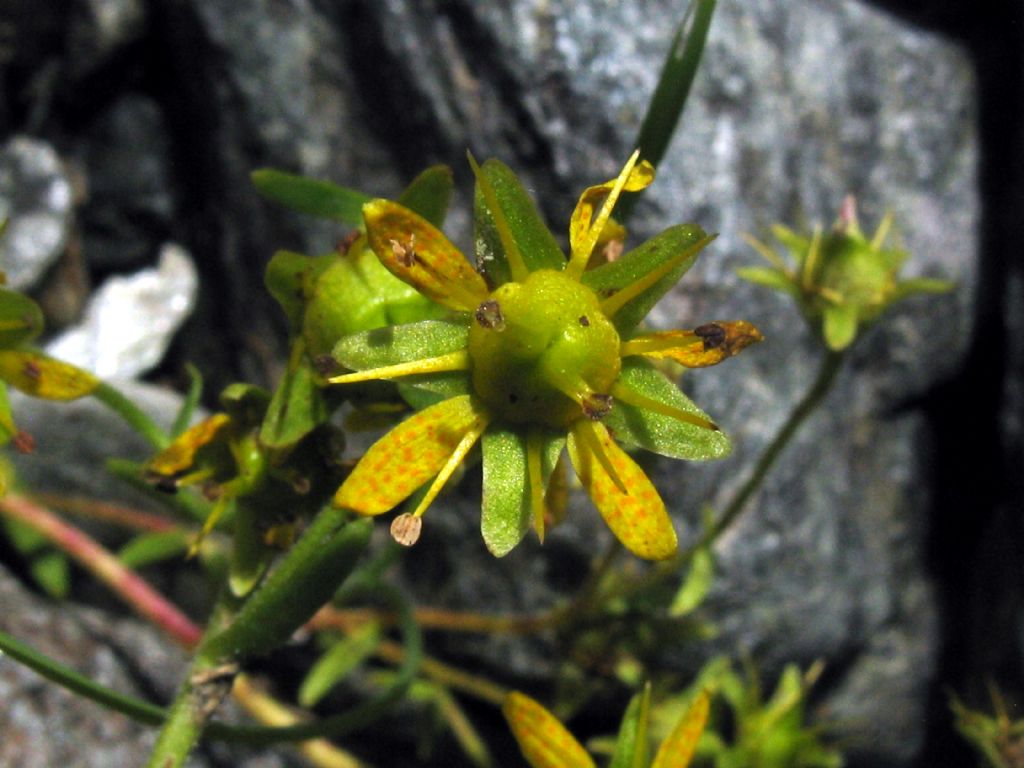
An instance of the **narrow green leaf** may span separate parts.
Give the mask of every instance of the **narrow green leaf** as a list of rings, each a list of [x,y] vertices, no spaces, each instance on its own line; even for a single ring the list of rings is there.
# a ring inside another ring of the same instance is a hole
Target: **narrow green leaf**
[[[533,201],[511,169],[496,159],[490,159],[481,166],[481,173],[489,181],[527,268],[531,272],[541,269],[562,269],[567,261],[550,230],[544,222]],[[477,264],[484,272],[491,286],[497,286],[509,281],[511,274],[504,249],[495,224],[495,219],[486,202],[478,182],[474,205],[474,221]]]
[[[6,444],[18,433],[18,429],[14,421],[10,403],[6,384],[0,381],[0,445]]]
[[[292,447],[317,426],[325,421],[329,415],[321,389],[317,383],[317,375],[306,355],[298,355],[293,369],[287,372],[275,390],[261,426],[259,440],[266,448],[279,449]]]
[[[3,516],[0,522],[5,533],[12,546],[21,554],[26,556],[35,554],[45,549],[48,545],[48,540],[44,535],[24,522]]]
[[[583,273],[582,282],[594,290],[603,298],[618,292],[639,280],[667,261],[692,248],[707,236],[703,229],[693,224],[685,224],[672,227],[625,254],[617,260]],[[671,289],[694,263],[700,252],[695,252],[679,265],[617,311],[612,319],[621,337],[627,340],[660,298]]]
[[[835,351],[839,351],[849,346],[856,338],[858,322],[858,313],[856,305],[850,304],[826,306],[823,311],[823,337],[828,347]]]
[[[355,190],[324,181],[287,173],[267,168],[252,171],[251,179],[257,191],[266,198],[299,212],[322,218],[337,220],[353,227],[362,227],[362,205],[372,198]]]
[[[736,269],[736,273],[741,279],[776,290],[782,291],[795,296],[799,296],[799,288],[788,275],[770,267],[745,267]]]
[[[708,429],[648,410],[639,408],[617,400],[605,421],[618,441],[628,446],[638,446],[662,455],[685,460],[706,460],[722,458],[730,453],[731,445],[724,432]],[[624,361],[619,380],[620,384],[644,396],[674,408],[708,419],[706,415],[663,374],[644,360],[632,358]]]
[[[700,547],[694,554],[687,574],[669,609],[669,615],[676,617],[685,616],[697,608],[705,599],[712,583],[714,574],[714,561],[712,553],[708,547]]]
[[[663,158],[686,104],[694,78],[699,67],[716,4],[715,0],[692,0],[677,29],[635,144],[641,151],[640,157],[657,167]],[[615,214],[624,223],[640,195],[632,195],[621,199]]]
[[[440,229],[444,221],[450,202],[453,190],[453,177],[451,169],[445,165],[434,165],[421,172],[400,195],[397,202],[415,212]]]
[[[650,685],[648,684],[641,693],[634,696],[626,710],[619,730],[615,748],[609,768],[648,768],[648,725],[650,709]]]
[[[118,558],[126,567],[134,569],[161,562],[184,555],[187,551],[191,542],[189,535],[182,531],[166,531],[153,533],[145,533],[134,537],[122,547],[118,553]]]
[[[38,336],[44,328],[44,319],[41,309],[35,301],[21,293],[7,288],[0,287],[0,348],[10,348],[30,341]]]
[[[368,622],[332,645],[312,666],[300,686],[297,698],[301,706],[308,708],[315,706],[329,691],[372,655],[379,644],[382,636],[381,628],[378,622]]]

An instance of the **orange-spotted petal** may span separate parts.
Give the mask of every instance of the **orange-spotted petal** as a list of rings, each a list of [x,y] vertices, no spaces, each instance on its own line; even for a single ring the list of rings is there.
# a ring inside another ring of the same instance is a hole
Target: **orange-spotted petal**
[[[709,322],[692,330],[675,330],[638,335],[622,344],[621,355],[625,357],[640,355],[652,358],[669,358],[689,368],[709,367],[737,354],[749,345],[762,341],[764,337],[754,325],[745,321]]]
[[[577,475],[604,519],[614,534],[624,546],[639,557],[654,560],[666,559],[677,552],[677,538],[664,504],[653,484],[643,471],[614,441],[603,424],[580,419],[576,422],[570,432],[568,442],[569,455]],[[612,467],[614,475],[610,474],[606,467]]]
[[[225,413],[217,413],[198,423],[188,429],[149,461],[147,468],[156,474],[171,477],[191,467],[199,450],[213,441],[231,421]]]
[[[414,212],[397,203],[379,198],[362,206],[370,245],[383,265],[391,272],[429,298],[446,307],[460,311],[473,311],[487,297],[488,291],[485,281],[473,268],[462,254],[440,230]]]
[[[706,724],[709,712],[709,697],[707,691],[701,691],[673,730],[660,746],[651,768],[688,768],[696,749],[698,742]]]
[[[374,444],[361,459],[334,497],[334,506],[347,508],[364,515],[376,515],[390,510],[442,470],[468,433],[476,429],[485,416],[467,394],[442,401],[419,412],[400,423]]]
[[[582,273],[593,250],[610,218],[612,210],[622,191],[639,191],[645,188],[654,180],[655,168],[647,161],[637,162],[638,150],[630,159],[618,177],[601,184],[587,188],[580,197],[570,221],[570,235],[571,258],[567,270],[577,278]],[[599,202],[602,206],[595,219],[594,213]]]
[[[585,750],[560,721],[539,703],[526,695],[513,691],[504,700],[502,711],[525,758],[532,768],[595,768],[595,763]]]

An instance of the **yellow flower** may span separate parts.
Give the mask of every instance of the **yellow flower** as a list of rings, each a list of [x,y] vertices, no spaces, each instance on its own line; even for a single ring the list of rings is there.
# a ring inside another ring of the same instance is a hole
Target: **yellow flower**
[[[617,539],[641,558],[664,559],[677,552],[676,537],[665,505],[651,481],[617,442],[684,459],[715,459],[729,453],[729,442],[716,426],[645,358],[670,358],[691,367],[715,364],[762,337],[751,324],[740,322],[709,323],[688,331],[637,333],[637,326],[656,301],[672,286],[713,238],[694,225],[676,226],[611,262],[590,270],[586,269],[622,191],[640,191],[653,181],[654,168],[634,154],[617,178],[584,191],[569,226],[570,254],[567,260],[513,173],[495,160],[473,168],[477,178],[476,245],[478,272],[438,228],[398,203],[377,199],[363,206],[369,244],[387,270],[451,312],[448,318],[398,325],[343,337],[334,348],[334,359],[351,372],[327,380],[337,384],[400,379],[422,408],[373,445],[337,492],[334,504],[368,516],[390,510],[430,482],[413,512],[397,519],[392,531],[403,544],[415,542],[423,513],[476,444],[482,443],[483,475],[482,531],[489,550],[501,557],[517,544],[530,526],[543,538],[550,486],[559,484],[556,468],[565,447],[577,475]]]

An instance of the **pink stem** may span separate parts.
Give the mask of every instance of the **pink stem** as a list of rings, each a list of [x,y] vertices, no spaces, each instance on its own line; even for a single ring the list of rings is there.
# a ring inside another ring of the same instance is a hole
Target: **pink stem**
[[[0,501],[0,512],[28,525],[40,533],[107,585],[137,612],[163,630],[182,646],[192,649],[199,641],[203,631],[177,608],[133,571],[125,566],[111,553],[86,534],[65,522],[41,506],[20,495],[11,494]]]

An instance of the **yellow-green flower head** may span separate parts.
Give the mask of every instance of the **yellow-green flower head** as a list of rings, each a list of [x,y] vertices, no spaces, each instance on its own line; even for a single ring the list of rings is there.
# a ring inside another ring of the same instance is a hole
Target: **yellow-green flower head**
[[[563,484],[561,455],[566,447],[576,474],[615,535],[635,554],[650,559],[668,558],[677,550],[676,537],[663,502],[648,477],[618,444],[641,447],[672,457],[697,460],[723,457],[731,448],[724,433],[645,358],[669,358],[692,368],[715,364],[762,337],[745,322],[710,323],[689,331],[637,333],[637,326],[656,301],[671,288],[711,238],[695,225],[678,225],[601,267],[586,270],[621,192],[643,190],[653,179],[653,168],[634,154],[618,178],[584,191],[570,221],[570,257],[566,259],[513,172],[496,160],[476,166],[476,269],[432,223],[396,202],[375,199],[363,207],[369,245],[389,271],[452,313],[448,318],[397,325],[344,337],[334,347],[334,359],[352,372],[328,380],[334,384],[398,378],[420,391],[422,409],[394,428],[370,448],[335,495],[335,504],[369,516],[389,511],[433,479],[410,515],[400,515],[392,529],[398,541],[415,542],[422,514],[478,442],[483,460],[482,530],[487,547],[498,557],[515,547],[531,524],[541,537]]]
[[[780,224],[772,226],[772,233],[792,255],[795,265],[764,243],[750,236],[747,241],[773,266],[742,268],[737,273],[744,279],[785,292],[793,296],[810,325],[830,349],[838,351],[846,348],[854,341],[859,330],[873,322],[893,303],[913,294],[947,292],[953,285],[947,281],[924,278],[899,281],[899,272],[909,254],[902,249],[885,247],[893,221],[892,213],[886,214],[871,239],[866,238],[858,226],[855,199],[849,195],[844,202],[836,225],[825,235],[818,229],[809,235],[799,234]]]

